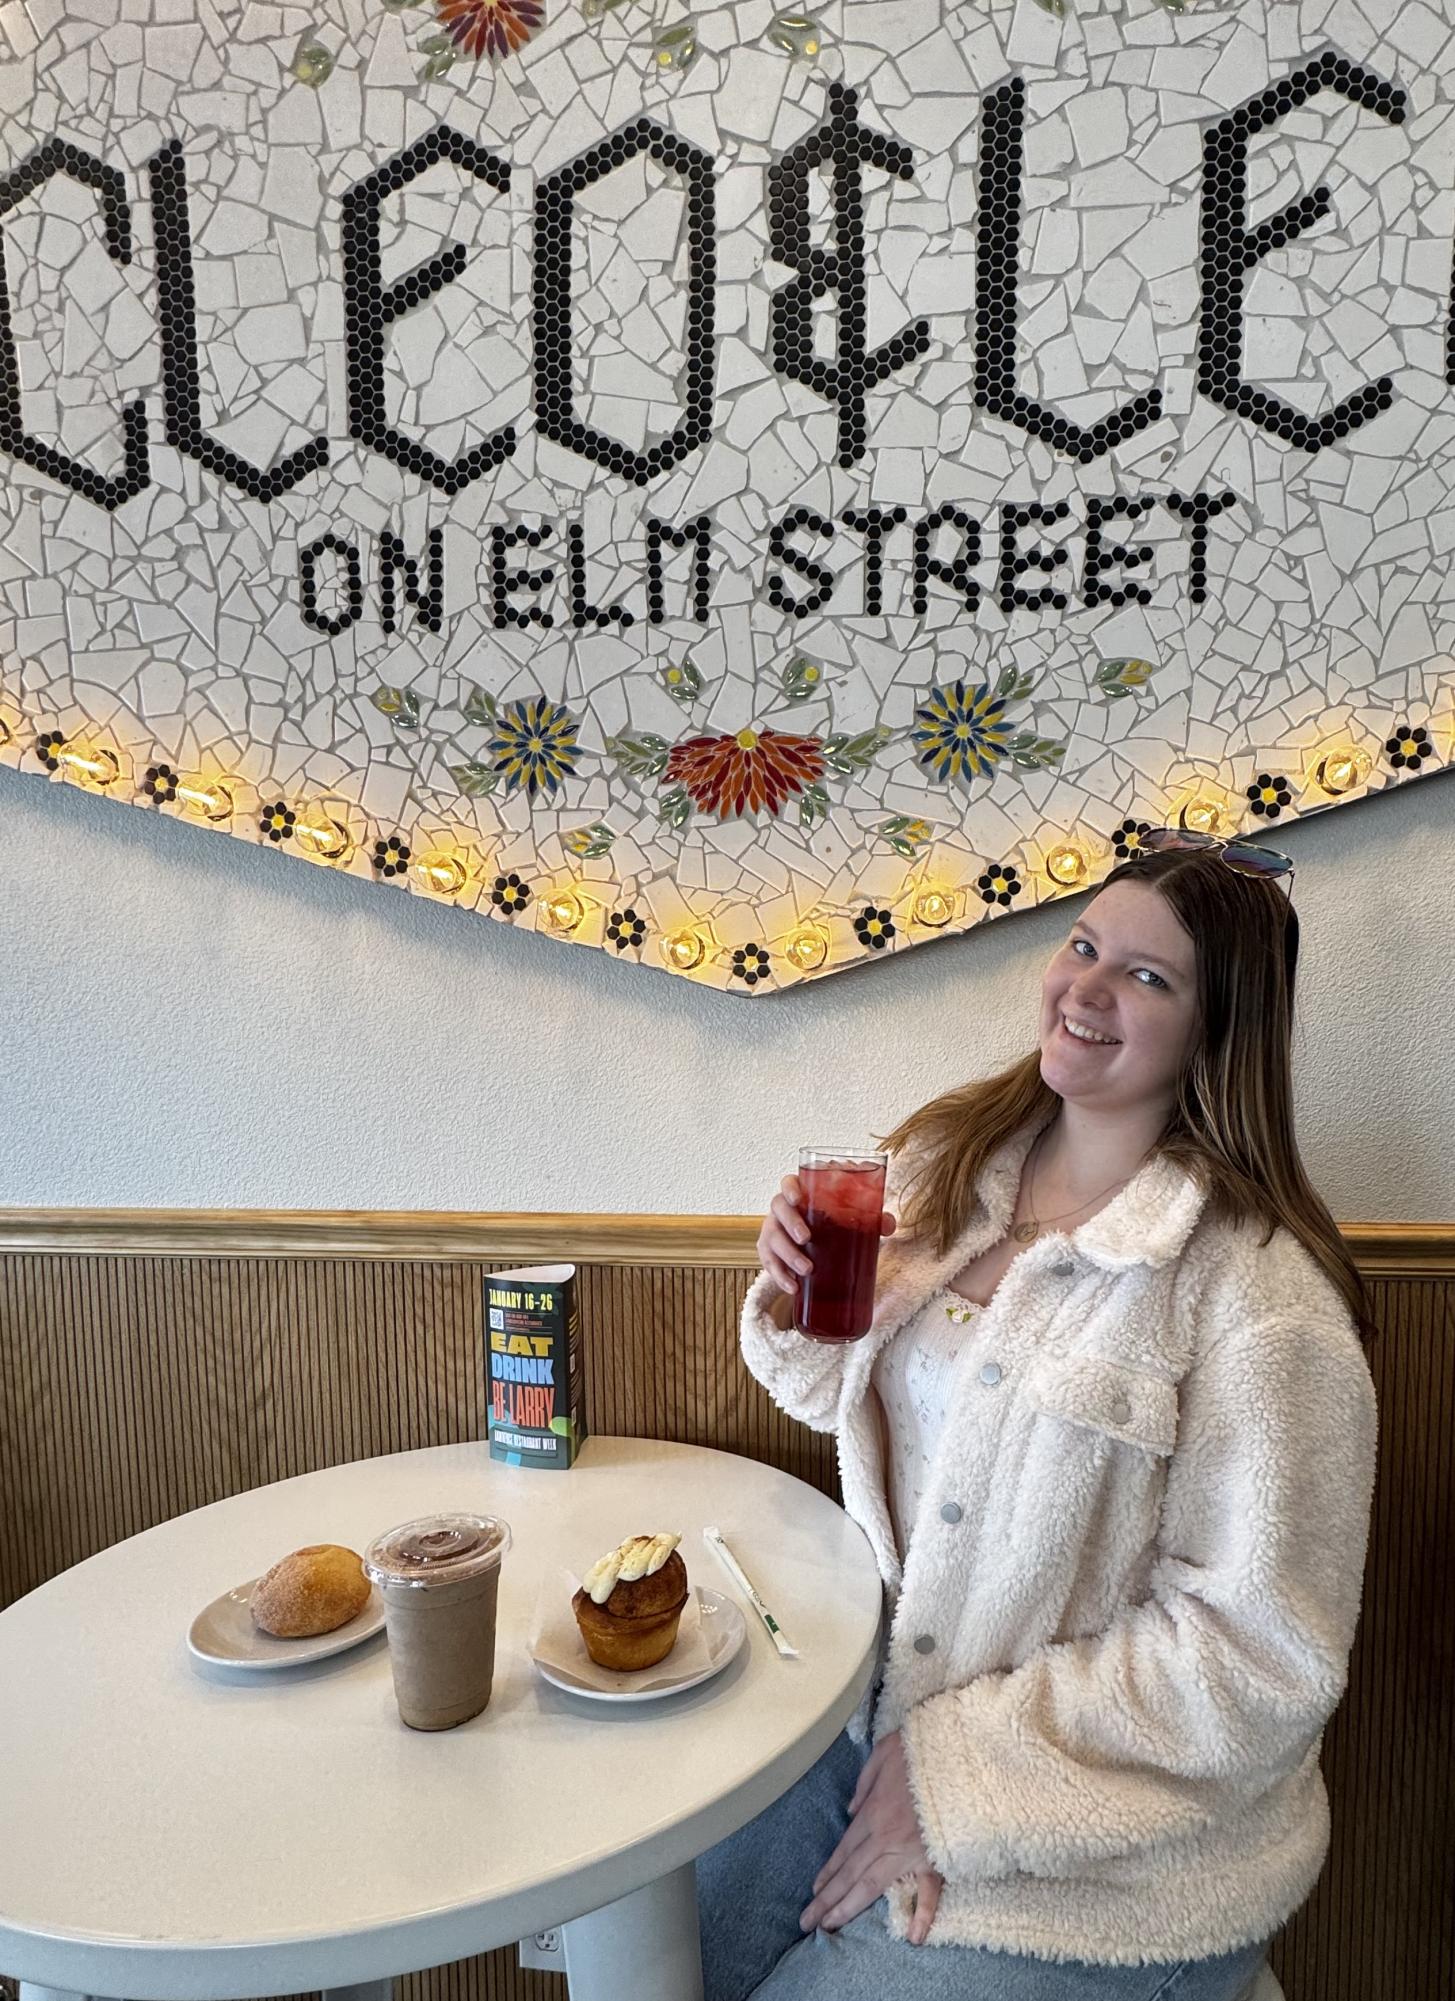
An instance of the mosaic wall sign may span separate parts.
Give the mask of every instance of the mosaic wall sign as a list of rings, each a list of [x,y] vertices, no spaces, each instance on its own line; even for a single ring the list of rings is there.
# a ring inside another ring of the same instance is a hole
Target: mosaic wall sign
[[[1092,883],[1159,823],[1255,832],[1448,765],[1455,691],[1455,28],[1421,0],[826,0],[809,13],[664,0],[321,0],[305,7],[184,0],[9,0],[0,7],[0,756],[13,765],[349,872],[746,994],[843,969]]]

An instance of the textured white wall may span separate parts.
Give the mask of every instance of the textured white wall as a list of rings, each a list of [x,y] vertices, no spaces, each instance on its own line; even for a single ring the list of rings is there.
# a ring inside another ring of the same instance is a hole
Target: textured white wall
[[[1030,1045],[1040,971],[1081,905],[1070,900],[772,999],[736,998],[356,881],[0,767],[2,962],[0,966],[0,1205],[323,1207],[756,1212],[800,1141],[861,1141],[945,1085],[989,1070]],[[1310,1173],[1339,1219],[1455,1219],[1455,787],[1445,773],[1274,834],[1296,859],[1305,955],[1297,1058],[1301,1140]]]

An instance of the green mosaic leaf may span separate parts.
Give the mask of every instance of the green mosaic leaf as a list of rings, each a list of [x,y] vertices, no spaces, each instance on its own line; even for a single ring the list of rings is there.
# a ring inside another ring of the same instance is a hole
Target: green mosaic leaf
[[[564,836],[563,844],[568,851],[580,859],[599,859],[608,853],[616,837],[614,831],[600,822],[576,829]]]
[[[830,802],[824,785],[815,783],[806,787],[800,798],[799,807],[800,826],[808,830],[826,818],[830,809]]]
[[[856,771],[867,770],[892,737],[893,732],[883,725],[855,735],[834,734],[825,739],[822,746],[824,757],[830,768],[840,775],[849,776]]]
[[[1035,0],[1036,4],[1046,13],[1056,18],[1065,18],[1068,12],[1067,0]]]
[[[1003,671],[997,684],[996,695],[1009,704],[1023,700],[1030,694],[1035,682],[1035,675],[1012,665]]]
[[[781,677],[782,692],[790,703],[804,702],[821,692],[824,680],[824,671],[820,664],[799,655],[785,668]]]
[[[924,819],[912,816],[895,816],[881,824],[876,830],[892,850],[906,860],[914,860],[920,847],[933,839],[933,829]]]
[[[413,729],[418,727],[421,712],[419,698],[412,690],[386,685],[382,685],[373,692],[371,699],[377,710],[392,721],[401,729]]]
[[[682,22],[669,25],[659,30],[652,45],[656,64],[659,69],[685,73],[695,62],[698,52],[695,28],[691,23]]]
[[[472,684],[471,692],[463,708],[464,717],[470,723],[487,727],[494,727],[498,719],[497,703],[492,694]]]
[[[626,773],[634,778],[649,779],[660,777],[665,770],[671,748],[664,739],[654,734],[644,732],[634,737],[624,734],[606,737],[604,747]]]
[[[703,684],[701,674],[690,659],[664,666],[660,671],[659,678],[665,690],[676,701],[686,704],[694,700],[701,691]]]
[[[1142,691],[1156,670],[1154,663],[1142,659],[1129,657],[1105,660],[1099,663],[1094,679],[1094,685],[1109,700],[1115,700]]]
[[[1059,762],[1064,757],[1066,746],[1037,736],[1032,732],[1021,732],[1008,744],[1008,754],[1017,765],[1026,769],[1044,769]]]
[[[666,825],[678,831],[685,827],[692,814],[693,802],[683,787],[676,787],[662,798],[658,807],[658,817]]]
[[[813,59],[821,52],[824,37],[820,24],[810,15],[792,12],[779,12],[770,22],[766,35],[769,41],[795,58]]]
[[[486,797],[494,792],[499,782],[499,773],[489,765],[476,761],[469,762],[449,767],[450,773],[462,795],[473,798]]]

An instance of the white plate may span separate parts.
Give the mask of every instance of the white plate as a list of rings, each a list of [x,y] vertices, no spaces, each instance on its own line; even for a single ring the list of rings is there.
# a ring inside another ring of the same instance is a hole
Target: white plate
[[[381,1631],[385,1621],[384,1605],[377,1591],[371,1587],[369,1602],[350,1622],[329,1632],[309,1638],[281,1639],[262,1632],[251,1619],[250,1602],[259,1578],[254,1578],[215,1599],[196,1616],[187,1634],[187,1649],[198,1659],[215,1665],[254,1670],[271,1670],[326,1658],[357,1645]]]
[[[625,1672],[618,1677],[621,1687],[607,1690],[573,1678],[568,1674],[533,1657],[535,1667],[546,1681],[566,1692],[599,1701],[618,1703],[637,1703],[661,1699],[695,1686],[717,1674],[736,1656],[746,1637],[747,1627],[743,1614],[732,1599],[700,1585],[696,1587],[699,1604],[700,1626],[710,1657],[710,1666],[675,1680],[660,1681],[650,1689],[631,1686],[635,1677]]]

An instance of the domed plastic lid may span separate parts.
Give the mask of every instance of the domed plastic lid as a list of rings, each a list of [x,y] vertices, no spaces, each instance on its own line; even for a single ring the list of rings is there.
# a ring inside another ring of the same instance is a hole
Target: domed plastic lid
[[[378,1537],[367,1549],[362,1567],[374,1583],[419,1586],[459,1582],[498,1565],[511,1544],[510,1526],[499,1518],[466,1513],[442,1513],[409,1521]]]

